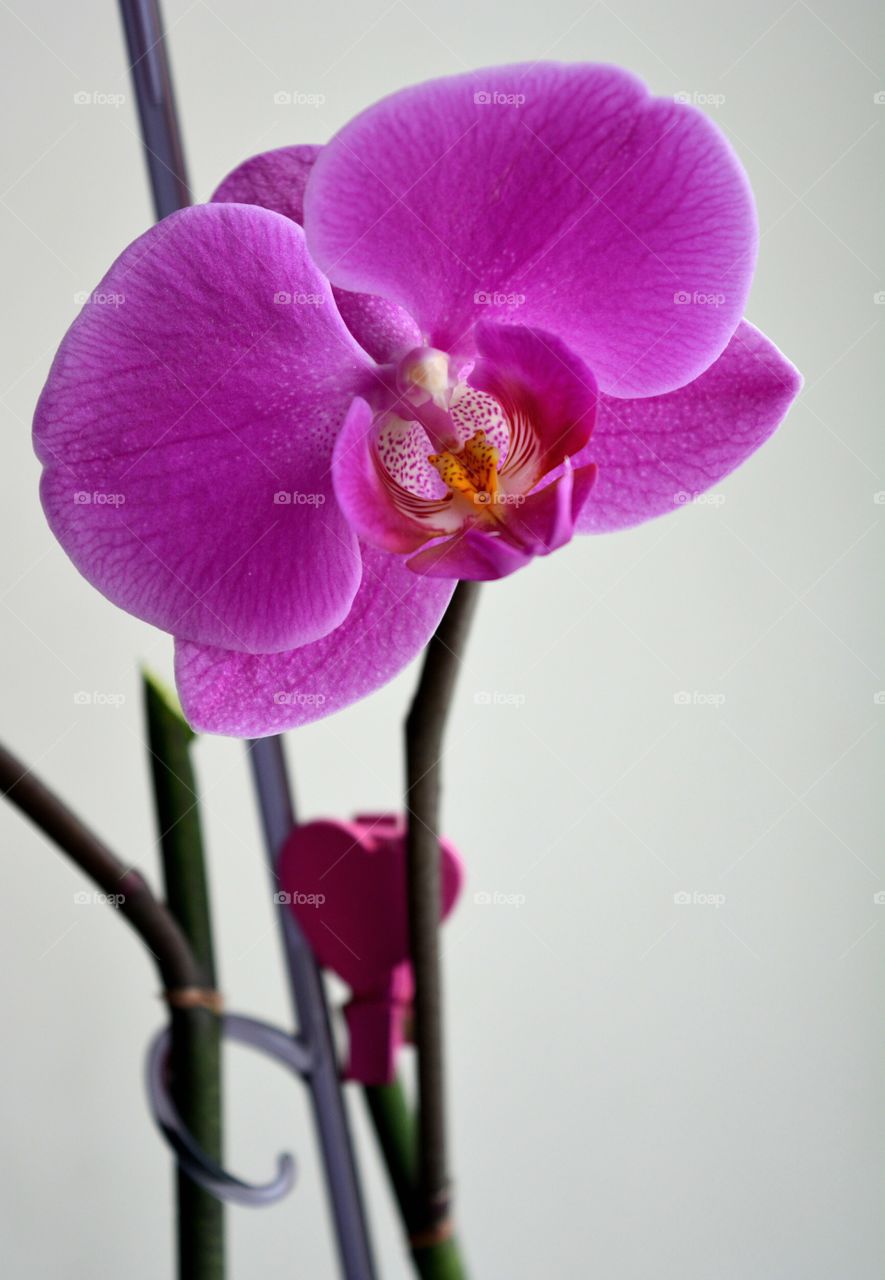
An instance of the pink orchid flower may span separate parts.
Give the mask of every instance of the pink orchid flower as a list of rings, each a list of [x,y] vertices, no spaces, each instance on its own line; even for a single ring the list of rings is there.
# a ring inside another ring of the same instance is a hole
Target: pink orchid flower
[[[501,578],[581,534],[622,529],[674,509],[729,474],[769,437],[799,389],[800,377],[778,350],[742,317],[755,260],[758,227],[746,176],[719,131],[692,106],[651,97],[635,77],[607,66],[536,64],[461,75],[398,92],[360,114],[323,147],[291,147],[255,157],[230,174],[209,203],[170,216],[123,251],[63,339],[35,414],[35,446],[43,464],[42,499],[52,529],[79,570],[114,603],[176,636],[177,681],[185,712],[198,729],[241,736],[275,733],[346,706],[391,679],[427,643],[459,579]]]

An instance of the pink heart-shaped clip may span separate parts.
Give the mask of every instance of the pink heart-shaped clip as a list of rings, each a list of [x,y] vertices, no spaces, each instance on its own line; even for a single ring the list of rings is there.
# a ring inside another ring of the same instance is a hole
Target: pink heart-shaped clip
[[[353,995],[345,1010],[351,1043],[345,1077],[370,1084],[389,1083],[394,1077],[396,1054],[406,1038],[406,1026],[413,994],[407,899],[405,819],[398,814],[359,816],[349,823],[321,820],[295,828],[281,852],[278,870],[282,901],[289,905],[320,964],[336,973],[351,987]],[[442,919],[450,913],[463,883],[463,864],[453,845],[441,839]]]

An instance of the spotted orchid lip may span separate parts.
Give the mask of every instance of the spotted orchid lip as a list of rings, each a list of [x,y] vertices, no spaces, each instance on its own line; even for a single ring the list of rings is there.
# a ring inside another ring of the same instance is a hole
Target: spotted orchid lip
[[[525,557],[547,554],[571,538],[578,512],[590,493],[597,469],[590,461],[574,476],[569,456],[588,444],[596,414],[597,396],[593,374],[554,337],[485,323],[474,331],[475,355],[467,370],[437,348],[410,349],[364,410],[358,409],[340,436],[332,464],[338,501],[363,540],[402,555],[433,546],[432,571],[452,577],[473,576],[475,570],[459,561],[455,572],[451,558],[467,531],[476,539],[502,540]],[[408,561],[414,572],[427,572],[427,558]],[[562,508],[552,495],[560,484],[568,500]],[[439,541],[450,543],[441,557]]]
[[[513,405],[509,410],[492,394],[473,388],[444,352],[426,347],[410,351],[400,360],[392,381],[398,392],[393,408],[382,408],[376,418],[374,453],[381,482],[396,510],[423,527],[426,538],[455,530],[466,522],[481,522],[491,528],[502,522],[498,508],[528,492],[538,478],[539,441],[526,415]],[[380,395],[382,406],[390,395]]]

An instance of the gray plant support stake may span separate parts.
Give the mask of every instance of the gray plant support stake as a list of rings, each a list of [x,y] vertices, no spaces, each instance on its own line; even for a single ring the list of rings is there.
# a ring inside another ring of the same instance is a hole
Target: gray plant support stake
[[[313,955],[290,912],[279,906],[286,962],[300,1032],[293,1039],[306,1048],[312,1068],[305,1078],[310,1090],[334,1221],[342,1275],[348,1280],[374,1280],[375,1274],[322,980]],[[120,0],[148,172],[157,218],[162,218],[190,204],[190,195],[158,0]],[[295,822],[281,744],[277,737],[250,743],[250,753],[274,890],[277,886],[276,859]]]
[[[282,902],[277,907],[293,1001],[299,1024],[299,1038],[310,1054],[311,1068],[308,1080],[335,1224],[341,1264],[347,1280],[370,1280],[375,1274],[332,1037],[322,979],[313,954],[291,912]],[[281,848],[296,825],[281,739],[270,737],[250,742],[250,758],[262,819],[273,893],[278,891],[277,861]]]
[[[191,204],[191,199],[160,10],[158,0],[119,0],[130,63],[130,72],[136,97],[143,145],[157,220]]]

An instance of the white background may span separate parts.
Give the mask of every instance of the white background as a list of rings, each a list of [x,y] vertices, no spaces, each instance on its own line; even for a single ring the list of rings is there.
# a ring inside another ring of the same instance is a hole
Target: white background
[[[747,0],[740,5],[622,0],[289,3],[178,0],[165,6],[196,199],[248,154],[288,143],[323,141],[356,111],[397,86],[470,67],[543,57],[623,63],[659,92],[724,96],[710,111],[736,146],[757,193],[763,237],[749,314],[803,370],[808,386],[774,441],[716,490],[722,499],[611,538],[581,541],[484,592],[446,755],[445,827],[469,862],[469,887],[445,938],[458,1220],[476,1278],[872,1279],[881,1275],[881,1068],[876,998],[885,939],[879,802],[885,713],[881,592],[882,388],[875,385],[874,348],[881,326],[881,121],[881,29],[873,0]],[[114,609],[81,580],[50,537],[39,509],[28,422],[53,352],[85,292],[152,219],[114,4],[2,3],[4,154],[2,172],[4,421],[1,732],[129,860],[157,873],[138,684],[138,662],[169,672],[171,641]],[[104,907],[74,904],[83,880],[10,808],[2,806],[2,1158],[0,1210],[6,1275],[152,1279],[172,1274],[169,1159],[146,1117],[141,1080],[142,1047],[162,1018],[153,971],[121,921]],[[297,1193],[274,1210],[230,1212],[231,1276],[322,1280],[335,1274],[309,1118],[301,1092],[273,1067],[235,1049],[228,1060],[229,1162],[246,1176],[268,1177],[278,1149],[294,1149],[303,1171]],[[223,984],[232,1008],[288,1019],[242,745],[208,739],[199,744]],[[397,806],[400,782],[400,724],[415,670],[367,702],[289,738],[304,817]],[[353,1100],[384,1280],[407,1276],[395,1221],[356,1096]],[[121,107],[74,104],[79,92],[126,95]],[[79,691],[123,694],[122,706],[75,704]],[[278,91],[323,96],[321,105],[277,106]],[[725,895],[721,906],[675,903],[678,893]],[[522,905],[479,905],[476,892],[522,896]],[[481,705],[481,692],[519,695],[511,704]]]

